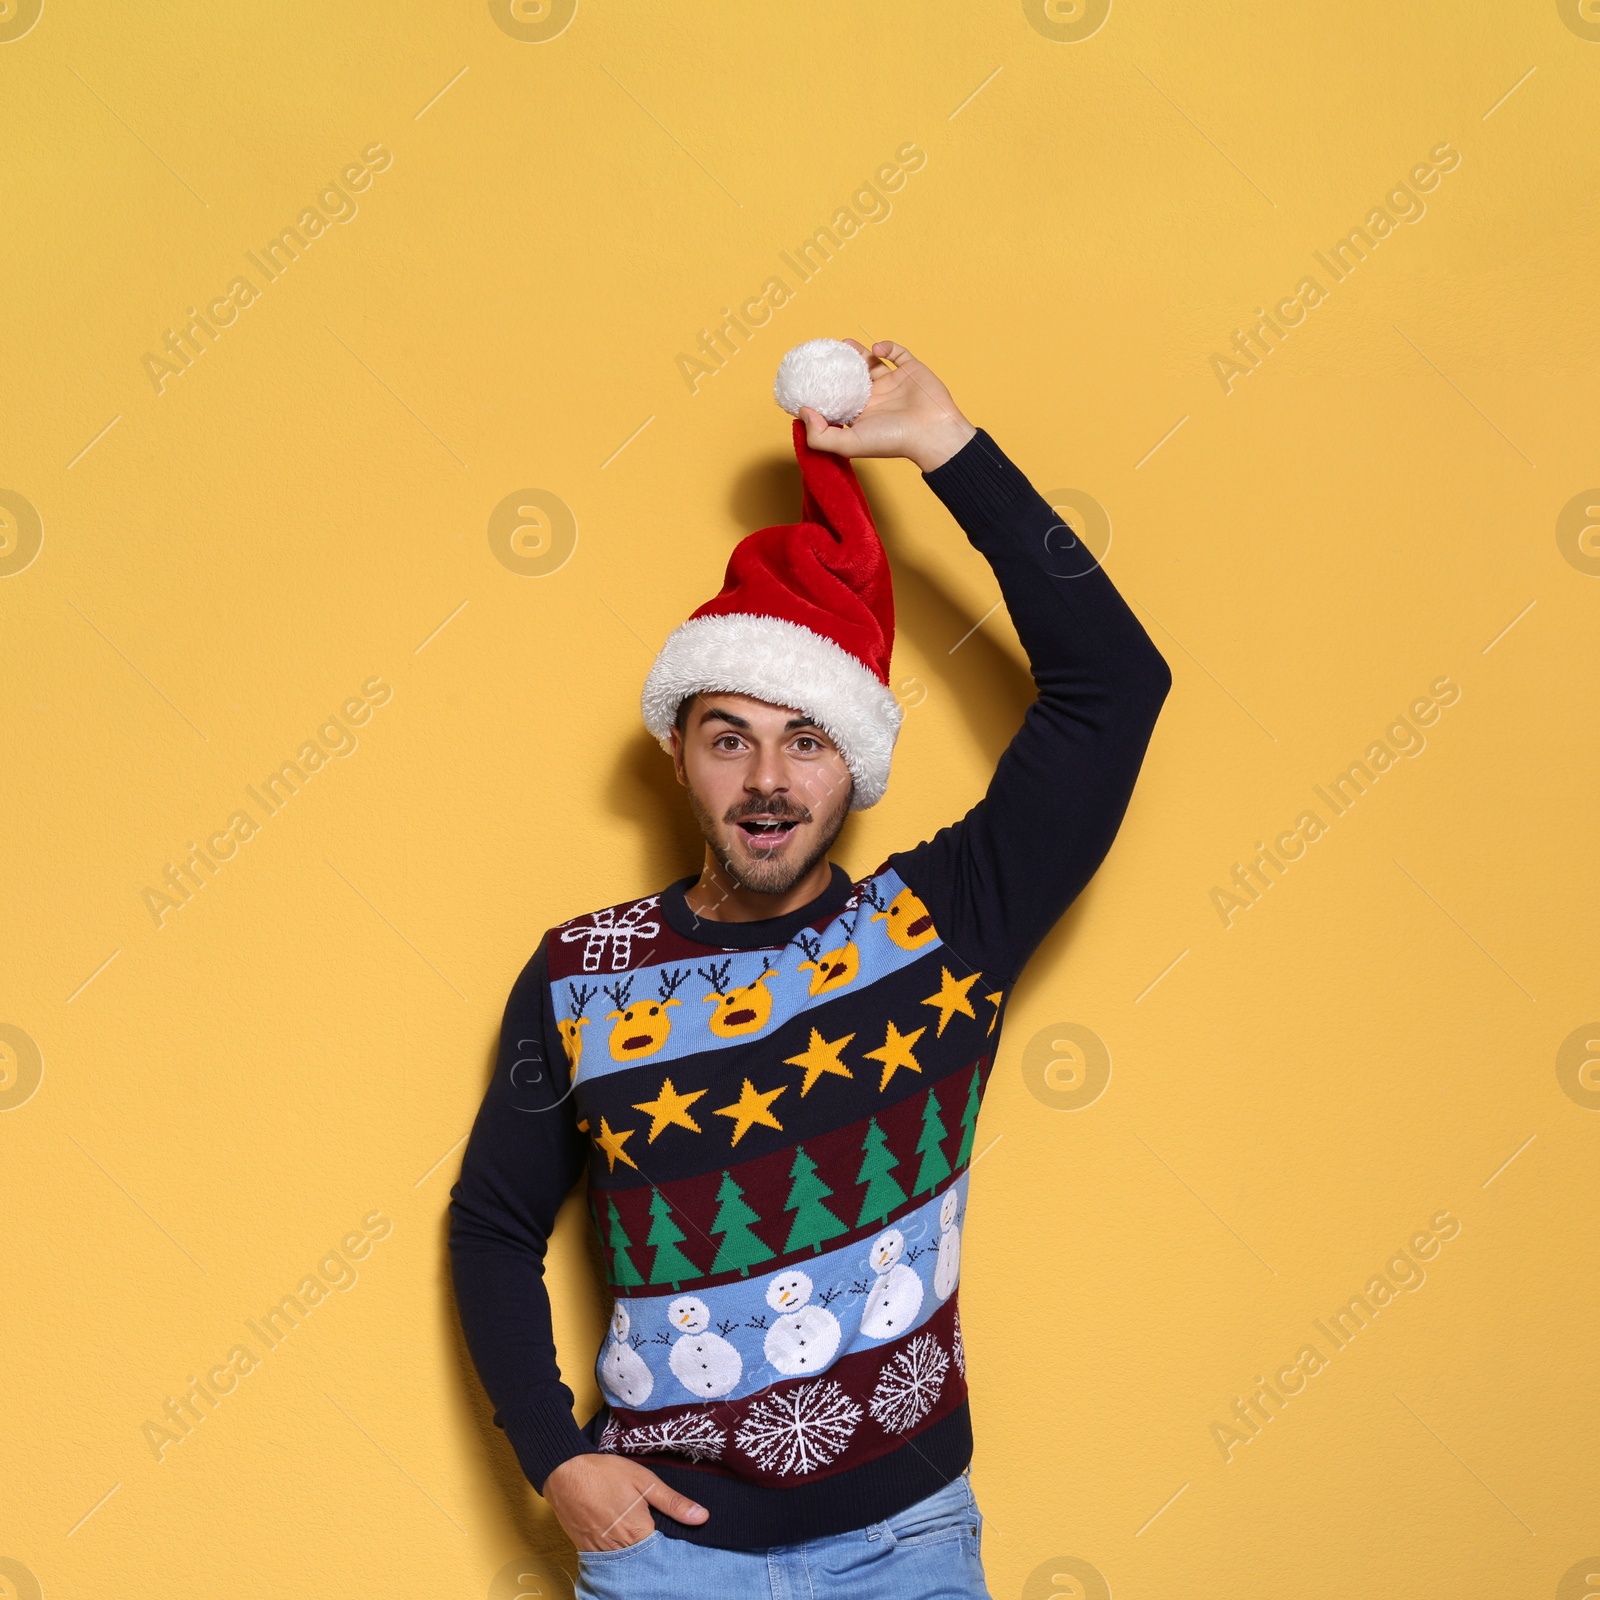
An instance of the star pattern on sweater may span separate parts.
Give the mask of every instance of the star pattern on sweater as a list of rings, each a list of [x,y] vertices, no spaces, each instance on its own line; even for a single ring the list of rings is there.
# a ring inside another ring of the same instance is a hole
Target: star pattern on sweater
[[[603,1114],[600,1119],[600,1132],[595,1142],[608,1158],[610,1172],[614,1173],[617,1160],[621,1160],[628,1166],[638,1170],[637,1165],[624,1149],[625,1142],[638,1130],[612,1130]]]
[[[806,1050],[799,1055],[785,1059],[785,1063],[805,1068],[805,1076],[801,1089],[803,1098],[823,1074],[830,1074],[852,1079],[853,1074],[840,1058],[841,1051],[855,1036],[853,1032],[833,1041],[826,1041],[814,1026],[810,1032],[810,1039]]]
[[[926,1029],[922,1027],[903,1035],[891,1019],[887,1023],[884,1045],[877,1050],[865,1052],[866,1058],[880,1061],[883,1065],[880,1083],[880,1093],[886,1090],[896,1070],[903,1067],[919,1073],[922,1069],[911,1051]]]
[[[683,1095],[675,1087],[671,1079],[666,1077],[656,1099],[650,1102],[636,1103],[632,1108],[651,1114],[652,1120],[646,1142],[653,1144],[657,1137],[670,1125],[680,1126],[698,1134],[703,1131],[697,1122],[689,1115],[688,1108],[709,1091],[702,1090]]]
[[[964,979],[957,980],[946,967],[941,967],[941,986],[937,993],[923,1000],[922,1004],[937,1007],[940,1012],[936,1036],[941,1036],[952,1017],[958,1013],[977,1020],[968,993],[981,976],[981,972],[974,972]]]
[[[716,1115],[729,1117],[735,1124],[730,1144],[736,1146],[753,1125],[759,1124],[782,1132],[782,1126],[771,1110],[772,1102],[785,1091],[788,1085],[781,1085],[770,1091],[757,1091],[749,1078],[744,1078],[740,1098],[735,1104],[715,1110]]]
[[[984,995],[985,999],[994,1006],[995,1010],[985,1035],[992,1035],[997,1022],[1004,996],[1003,990]]]

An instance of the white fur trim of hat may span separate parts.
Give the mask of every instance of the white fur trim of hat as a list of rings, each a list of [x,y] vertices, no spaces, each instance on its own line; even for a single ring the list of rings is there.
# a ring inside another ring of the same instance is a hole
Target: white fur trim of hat
[[[893,750],[903,713],[891,690],[855,657],[830,640],[797,623],[770,616],[742,613],[693,617],[669,635],[647,677],[640,706],[648,730],[670,752],[671,732],[680,702],[693,694],[714,691],[743,694],[806,713],[834,740],[854,779],[851,810],[875,806],[886,791]]]

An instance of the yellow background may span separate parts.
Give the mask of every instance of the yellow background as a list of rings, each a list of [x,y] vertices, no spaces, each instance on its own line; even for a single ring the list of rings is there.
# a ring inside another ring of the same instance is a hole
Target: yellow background
[[[712,591],[737,536],[795,513],[796,482],[769,384],[783,349],[816,334],[899,339],[927,361],[1037,484],[1105,508],[1112,574],[1173,666],[1176,684],[1114,853],[1019,988],[981,1123],[965,1285],[987,1565],[996,1596],[1548,1595],[1599,1547],[1593,1246],[1598,1164],[1595,795],[1599,326],[1594,293],[1600,21],[1572,5],[1132,6],[1074,21],[1071,6],[581,6],[558,34],[528,5],[89,8],[48,0],[33,26],[14,0],[0,19],[0,273],[7,289],[0,486],[38,510],[43,549],[0,583],[8,879],[0,1017],[0,1187],[6,1289],[0,1595],[556,1594],[572,1553],[491,1423],[454,1325],[444,1211],[512,980],[549,923],[658,886],[695,865],[693,828],[636,711],[641,678],[665,633]],[[906,463],[863,470],[897,568],[904,728],[888,801],[849,825],[841,859],[859,872],[974,801],[1030,692],[1004,612],[990,574]],[[1210,1429],[1442,1207],[1462,1222],[1427,1274],[1226,1463]],[[1442,674],[1462,691],[1405,760],[1227,928],[1209,895]],[[142,895],[375,674],[394,692],[331,765],[159,928]],[[908,140],[928,157],[867,228],[693,394],[674,364]],[[374,141],[394,157],[335,226],[158,395],[142,361]],[[158,1463],[143,1428],[375,1209],[394,1224],[330,1300]],[[1224,392],[1209,361],[1445,140],[1461,163],[1259,368]],[[521,576],[490,549],[492,509],[531,488],[570,507],[578,543],[558,571]],[[586,1405],[601,1314],[578,1214],[569,1208],[552,1271],[567,1371]],[[1113,1061],[1106,1092],[1070,1113],[1029,1092],[1024,1049],[1087,1028]]]

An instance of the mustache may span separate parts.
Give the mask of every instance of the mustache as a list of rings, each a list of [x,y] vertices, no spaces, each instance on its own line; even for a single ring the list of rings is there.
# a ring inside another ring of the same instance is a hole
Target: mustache
[[[769,801],[754,800],[733,806],[724,814],[724,822],[736,823],[748,817],[759,816],[805,823],[812,821],[812,814],[808,807],[776,797]]]

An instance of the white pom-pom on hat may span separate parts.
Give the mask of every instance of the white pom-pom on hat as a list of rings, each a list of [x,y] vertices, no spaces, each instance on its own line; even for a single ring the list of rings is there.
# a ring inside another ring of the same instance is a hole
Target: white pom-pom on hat
[[[788,351],[780,362],[774,386],[774,395],[779,407],[795,417],[803,406],[818,410],[830,423],[847,424],[857,419],[868,402],[872,387],[866,358],[846,342],[822,337],[801,343]]]

